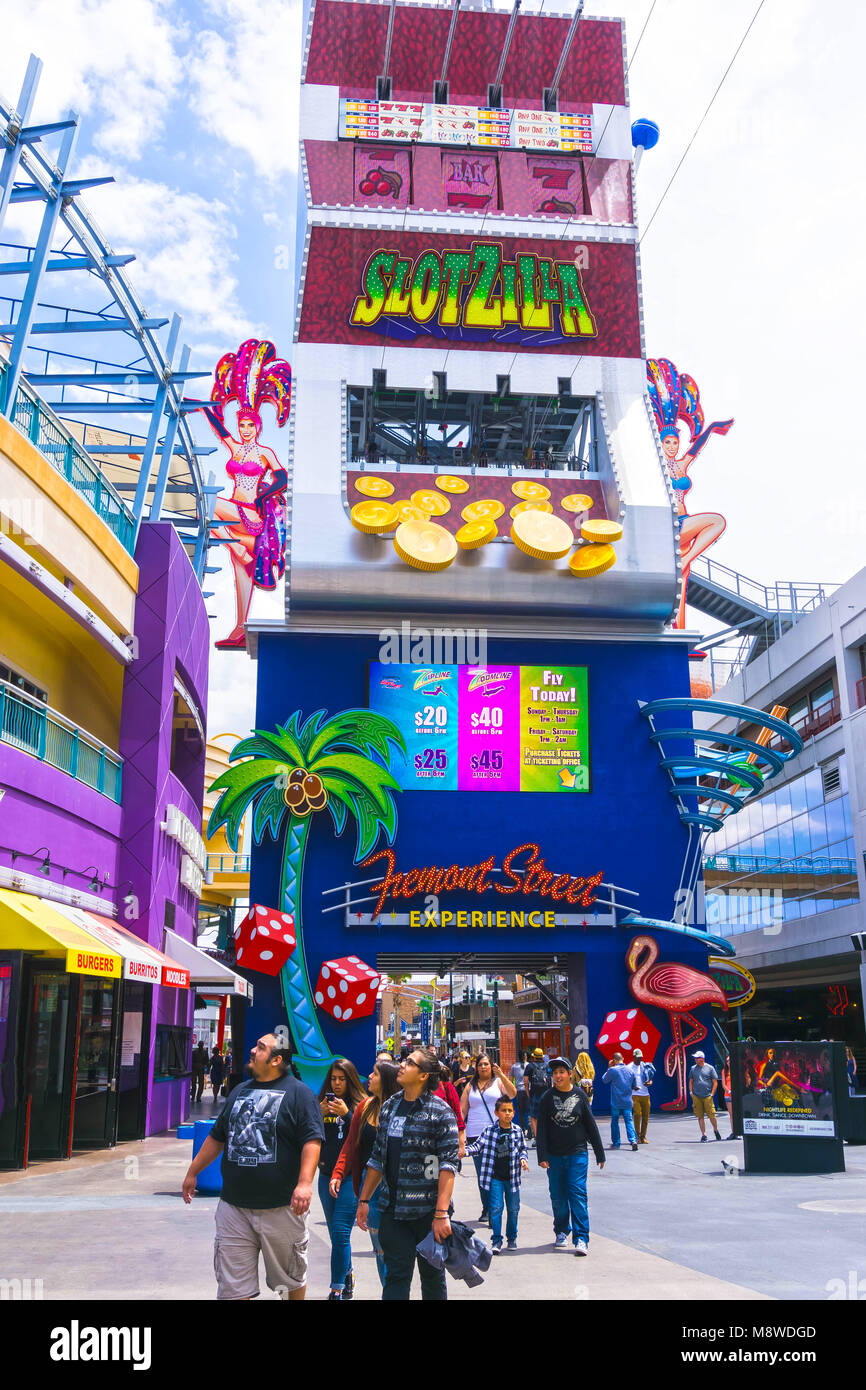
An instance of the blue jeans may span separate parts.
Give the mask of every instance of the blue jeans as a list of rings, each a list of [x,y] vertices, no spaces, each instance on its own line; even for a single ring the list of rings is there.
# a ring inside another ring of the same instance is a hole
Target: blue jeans
[[[482,1159],[480,1154],[474,1154],[473,1158],[480,1194],[482,1201],[482,1206],[485,1211],[489,1211],[490,1191],[481,1187],[481,1171]],[[467,1139],[467,1144],[473,1141]]]
[[[633,1109],[631,1104],[622,1107],[611,1104],[611,1142],[614,1147],[620,1147],[620,1134],[619,1121],[621,1116],[624,1121],[628,1142],[632,1144],[637,1142],[633,1119]]]
[[[331,1243],[331,1290],[342,1289],[351,1269],[351,1233],[356,1214],[358,1200],[354,1193],[351,1177],[348,1173],[341,1185],[338,1197],[334,1199],[329,1190],[330,1176],[320,1172],[318,1178],[318,1193],[324,1212]]]
[[[589,1225],[587,1195],[588,1152],[584,1149],[569,1155],[548,1155],[549,1166],[547,1171],[555,1234],[568,1234],[570,1227],[574,1244],[579,1239],[589,1241]]]
[[[508,1242],[516,1241],[518,1230],[518,1216],[520,1205],[520,1189],[513,1191],[506,1182],[493,1177],[489,1191],[489,1210],[492,1232],[492,1241],[494,1245],[502,1245],[502,1219],[503,1209],[507,1207],[506,1238]]]
[[[381,1186],[377,1186],[369,1202],[367,1222],[368,1230],[375,1255],[380,1283],[384,1289],[386,1274],[384,1257],[379,1237],[380,1209]],[[363,1189],[363,1181],[366,1176],[368,1169],[365,1167],[362,1177],[362,1191]]]

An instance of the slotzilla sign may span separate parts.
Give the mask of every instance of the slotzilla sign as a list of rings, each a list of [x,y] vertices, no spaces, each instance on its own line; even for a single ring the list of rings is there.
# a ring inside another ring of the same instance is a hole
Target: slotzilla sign
[[[373,327],[383,321],[401,325],[407,332],[463,341],[469,336],[475,341],[496,340],[519,341],[523,332],[550,343],[597,337],[598,328],[586,296],[578,260],[561,260],[524,250],[508,260],[499,241],[475,241],[470,249],[426,250],[411,258],[389,248],[378,249],[368,258],[348,321],[352,327]]]

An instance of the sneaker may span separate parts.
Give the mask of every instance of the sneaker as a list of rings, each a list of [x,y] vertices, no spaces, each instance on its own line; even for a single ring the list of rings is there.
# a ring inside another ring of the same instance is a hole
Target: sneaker
[[[704,1133],[701,1137],[700,1143],[704,1143],[708,1142],[708,1138]]]
[[[574,1247],[574,1252],[576,1256],[588,1256],[588,1247],[587,1242],[583,1239],[578,1239]]]
[[[329,1294],[328,1301],[342,1301],[342,1290],[331,1290]]]
[[[342,1294],[342,1301],[352,1301],[354,1297],[355,1283],[354,1273],[351,1269],[347,1275]]]
[[[517,1250],[517,1240],[507,1241],[507,1250]]]
[[[556,1233],[555,1240],[555,1248],[562,1248],[566,1245],[567,1239],[567,1233]]]
[[[722,1141],[722,1137],[719,1131],[715,1129],[715,1139],[718,1141]]]
[[[632,1152],[633,1151],[637,1151],[638,1147],[638,1143],[634,1141],[631,1145]]]
[[[639,1143],[644,1144],[648,1144],[648,1140],[645,1138],[639,1139]]]
[[[502,1246],[500,1241],[500,1243],[492,1243],[492,1255],[497,1255],[501,1254],[502,1250]]]
[[[489,1215],[488,1210],[485,1208],[483,1208],[479,1220],[481,1222],[487,1223],[489,1219]]]

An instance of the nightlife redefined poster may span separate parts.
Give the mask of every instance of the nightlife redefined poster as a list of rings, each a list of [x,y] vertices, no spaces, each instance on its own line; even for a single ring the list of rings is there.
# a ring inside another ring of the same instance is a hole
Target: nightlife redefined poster
[[[453,666],[429,667],[372,663],[370,670],[370,707],[393,721],[401,731],[408,751],[407,763],[392,767],[402,788],[477,791],[587,792],[591,791],[588,706],[588,676],[587,667],[501,666]]]
[[[833,1084],[830,1050],[826,1043],[793,1042],[770,1044],[743,1044],[739,1050],[739,1083],[741,1094],[743,1129],[745,1135],[777,1135],[807,1137],[835,1137]]]

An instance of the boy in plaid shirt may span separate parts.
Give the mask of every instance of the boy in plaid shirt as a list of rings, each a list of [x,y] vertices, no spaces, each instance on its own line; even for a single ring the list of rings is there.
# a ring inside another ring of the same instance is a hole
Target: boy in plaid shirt
[[[489,1215],[492,1232],[492,1250],[494,1255],[500,1253],[502,1246],[502,1210],[507,1207],[506,1237],[508,1249],[516,1249],[522,1172],[528,1170],[526,1142],[522,1130],[513,1124],[515,1109],[513,1099],[502,1097],[495,1102],[496,1119],[466,1150],[468,1156],[480,1155],[481,1163],[478,1185],[490,1192]]]

